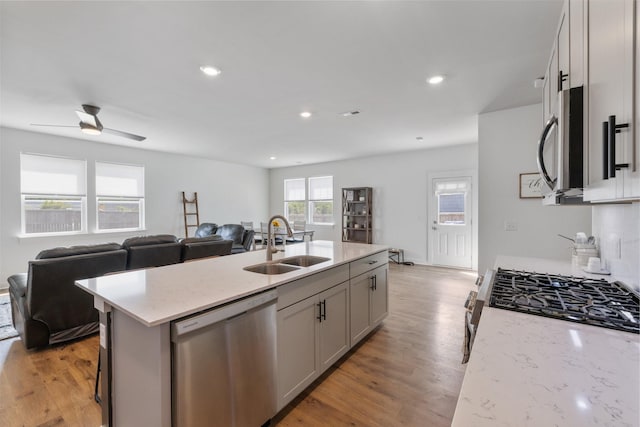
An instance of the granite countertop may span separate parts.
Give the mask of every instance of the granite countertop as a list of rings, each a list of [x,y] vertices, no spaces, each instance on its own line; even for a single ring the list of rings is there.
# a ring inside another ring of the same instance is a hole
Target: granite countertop
[[[76,285],[82,288],[99,300],[127,314],[147,326],[155,326],[265,290],[274,288],[297,279],[376,253],[387,250],[387,246],[342,242],[322,241],[318,240],[286,246],[284,251],[273,255],[273,261],[287,257],[306,254],[330,258],[332,260],[309,267],[304,267],[289,273],[274,275],[267,275],[245,271],[243,267],[264,263],[267,255],[264,250],[253,251],[229,256],[205,259],[161,267],[131,271],[77,281]]]
[[[484,307],[452,423],[453,427],[470,426],[640,426],[640,335],[631,333],[495,308]],[[495,267],[562,274],[585,275],[569,264],[551,260],[499,257]]]

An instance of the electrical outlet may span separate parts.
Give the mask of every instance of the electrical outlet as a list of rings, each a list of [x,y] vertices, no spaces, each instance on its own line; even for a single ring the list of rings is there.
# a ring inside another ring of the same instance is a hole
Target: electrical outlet
[[[518,229],[518,225],[517,221],[511,220],[507,220],[505,221],[504,222],[504,230],[507,231],[517,231]]]

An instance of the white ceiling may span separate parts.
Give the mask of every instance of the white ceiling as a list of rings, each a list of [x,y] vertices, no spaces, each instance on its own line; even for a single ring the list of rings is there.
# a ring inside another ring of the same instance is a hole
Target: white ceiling
[[[454,144],[477,143],[477,113],[537,103],[542,94],[532,86],[534,79],[543,75],[561,7],[561,0],[446,1],[298,2],[12,2],[0,1],[0,125],[102,142],[198,156],[270,168],[313,163]],[[31,123],[77,125],[76,111],[84,102],[102,107],[100,121],[107,127],[147,136],[143,143],[106,135],[86,136],[77,129],[32,127]],[[207,63],[223,70],[218,78],[205,77],[198,68]],[[426,85],[427,76],[443,73],[448,78],[439,86]],[[339,112],[361,110],[359,115],[344,118]],[[314,113],[308,120],[298,116],[305,109]]]

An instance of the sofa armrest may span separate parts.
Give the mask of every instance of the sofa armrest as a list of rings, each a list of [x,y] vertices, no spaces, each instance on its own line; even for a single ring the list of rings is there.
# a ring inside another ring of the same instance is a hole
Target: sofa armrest
[[[13,275],[8,278],[9,288],[12,293],[17,297],[23,297],[26,295],[27,287],[28,273],[19,273]]]

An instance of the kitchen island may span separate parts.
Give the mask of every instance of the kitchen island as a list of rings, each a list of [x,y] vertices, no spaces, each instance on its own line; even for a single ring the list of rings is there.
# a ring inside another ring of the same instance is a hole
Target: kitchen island
[[[640,426],[640,336],[637,334],[484,306],[459,397],[452,425],[456,427],[469,426]],[[495,267],[590,277],[568,263],[548,260],[507,257],[498,257]]]
[[[360,289],[369,290],[367,278],[370,269],[381,269],[379,295],[383,295],[382,309],[379,304],[376,312],[384,311],[374,319],[366,310],[367,317],[379,323],[387,312],[386,264],[388,259],[386,246],[324,241],[314,241],[285,247],[285,252],[274,255],[274,261],[298,255],[309,255],[328,258],[328,261],[282,274],[266,275],[243,270],[243,268],[264,262],[266,252],[258,251],[143,270],[133,271],[79,281],[78,285],[94,296],[95,305],[101,314],[101,336],[103,379],[106,372],[111,391],[103,391],[103,423],[117,426],[136,425],[170,426],[172,422],[171,402],[171,322],[274,288],[279,293],[278,310],[287,314],[299,299],[311,299],[312,288],[320,294],[325,290],[320,284],[336,282],[345,288],[345,344],[328,360],[335,361],[337,355],[343,354],[362,337],[361,331],[369,332],[375,324],[364,325],[361,329],[354,330],[354,325],[360,326],[361,310],[357,305]],[[320,374],[324,366],[295,384],[302,386]],[[279,408],[300,391],[299,387],[286,395],[286,400],[278,398]],[[298,372],[286,372],[286,380]]]

